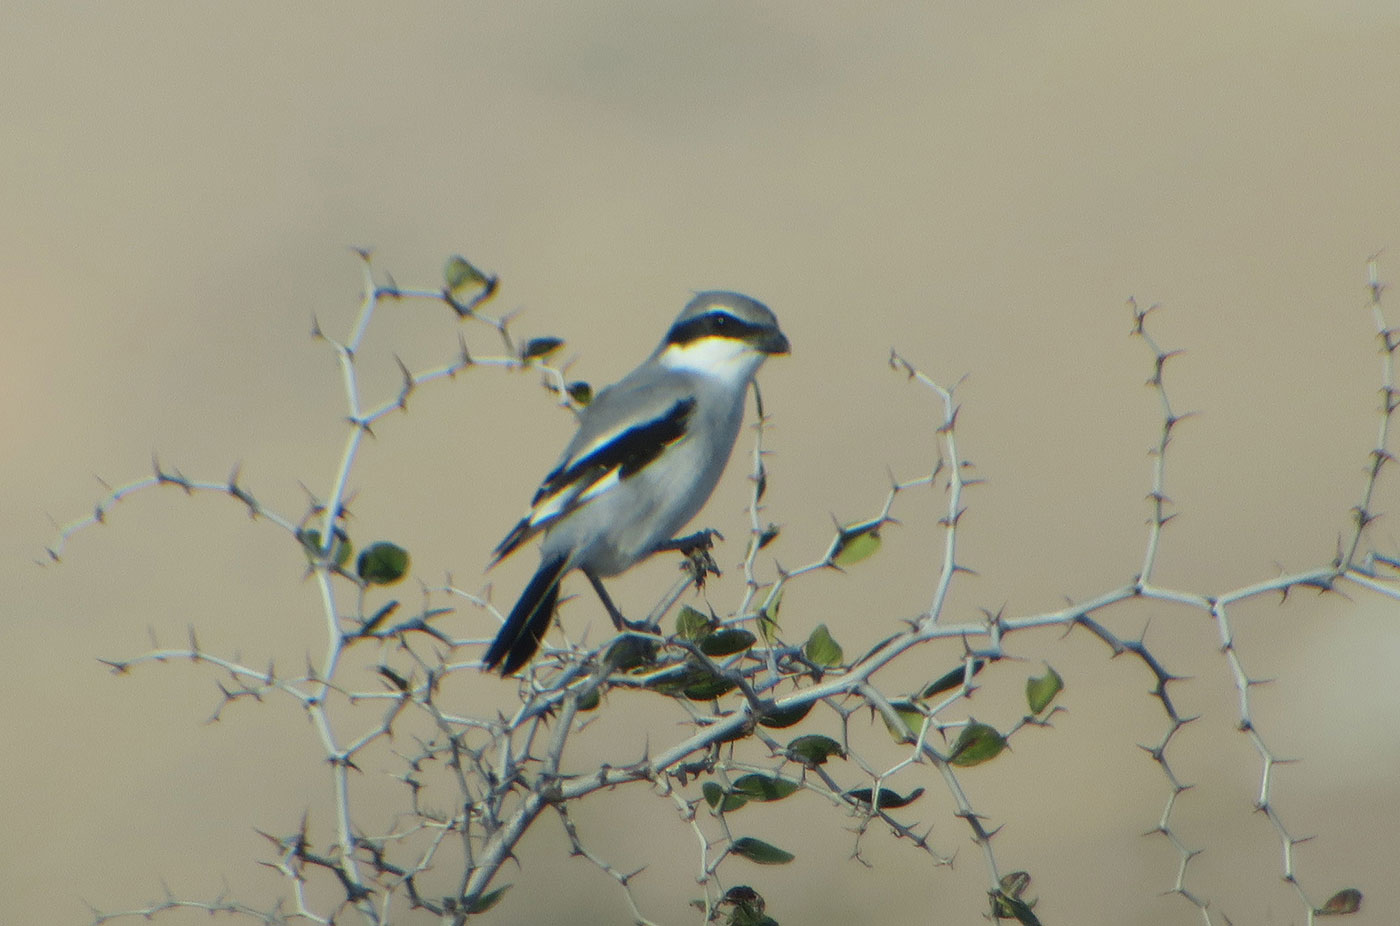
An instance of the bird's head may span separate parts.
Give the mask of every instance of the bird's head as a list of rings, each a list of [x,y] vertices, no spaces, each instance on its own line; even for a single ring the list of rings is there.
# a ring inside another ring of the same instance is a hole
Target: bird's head
[[[708,291],[697,294],[687,305],[673,323],[658,350],[658,361],[667,368],[689,370],[710,375],[751,377],[768,355],[789,353],[790,345],[771,310],[756,300],[734,292]]]

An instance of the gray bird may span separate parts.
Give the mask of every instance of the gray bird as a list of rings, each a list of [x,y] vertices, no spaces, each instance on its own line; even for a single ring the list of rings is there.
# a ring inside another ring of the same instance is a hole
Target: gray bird
[[[659,550],[679,548],[673,538],[705,505],[725,467],[739,431],[747,388],[768,355],[788,353],[790,345],[769,308],[749,297],[732,292],[710,291],[698,294],[680,313],[655,351],[624,379],[601,391],[579,416],[578,430],[555,468],[545,477],[527,512],[494,551],[493,566],[542,531],[541,564],[484,656],[483,666],[509,676],[535,655],[557,603],[561,580],[573,568],[586,574],[619,630],[626,624],[602,586],[601,578],[617,575]]]

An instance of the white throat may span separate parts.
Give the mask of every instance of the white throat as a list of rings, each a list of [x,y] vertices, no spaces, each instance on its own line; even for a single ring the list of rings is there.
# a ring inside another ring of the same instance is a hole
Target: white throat
[[[754,349],[745,342],[731,338],[712,336],[698,339],[683,345],[668,344],[658,357],[658,363],[666,369],[686,371],[716,378],[737,384],[746,382],[751,379],[765,358],[765,354]]]

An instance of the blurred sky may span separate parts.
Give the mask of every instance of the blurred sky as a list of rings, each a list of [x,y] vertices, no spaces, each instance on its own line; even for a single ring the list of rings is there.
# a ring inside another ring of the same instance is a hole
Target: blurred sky
[[[773,307],[795,347],[761,375],[771,411],[769,517],[785,526],[774,555],[790,567],[820,556],[832,522],[874,515],[889,484],[931,466],[935,403],[885,365],[892,345],[941,382],[962,382],[958,438],[984,482],[969,492],[953,618],[1034,613],[1129,582],[1140,567],[1158,411],[1124,300],[1159,303],[1158,340],[1187,352],[1168,367],[1175,407],[1201,413],[1178,429],[1166,486],[1180,515],[1166,530],[1159,581],[1212,593],[1330,560],[1375,439],[1379,362],[1364,288],[1366,257],[1380,249],[1383,278],[1400,279],[1400,7],[1388,2],[972,3],[181,3],[49,4],[18,0],[0,30],[0,272],[6,282],[0,350],[0,574],[6,746],[0,753],[0,857],[7,922],[67,922],[174,893],[265,901],[276,887],[254,828],[287,833],[324,792],[323,762],[303,717],[288,704],[238,705],[214,725],[215,675],[201,667],[162,665],[114,679],[96,661],[183,643],[191,626],[208,649],[299,671],[321,628],[297,550],[224,499],[149,492],[70,541],[60,566],[36,567],[60,523],[86,514],[103,488],[147,474],[152,453],[194,478],[223,479],[236,464],[258,498],[293,517],[332,477],[344,435],[343,396],[329,351],[308,337],[313,315],[334,335],[351,325],[362,279],[350,246],[374,248],[376,268],[406,285],[437,285],[444,257],[460,251],[504,281],[495,308],[518,311],[516,333],[565,337],[573,374],[604,385],[644,357],[692,290],[738,288]],[[1049,659],[1070,681],[1055,728],[1018,738],[1014,754],[964,777],[1009,869],[1030,868],[1044,923],[1199,923],[1171,886],[1176,859],[1151,830],[1166,796],[1164,780],[1136,746],[1162,736],[1143,670],[1080,635],[1015,638],[1022,664],[999,667],[973,705],[982,720],[1012,721],[1021,680]],[[1254,690],[1259,728],[1279,753],[1305,761],[1278,769],[1277,807],[1299,837],[1298,874],[1317,899],[1352,883],[1368,892],[1358,923],[1392,922],[1400,716],[1398,606],[1354,592],[1349,602],[1302,595],[1238,609],[1240,647],[1251,673],[1279,681]],[[356,529],[410,547],[418,579],[516,592],[534,562],[530,552],[483,577],[489,550],[510,525],[570,431],[532,380],[479,369],[415,398],[409,414],[384,422],[356,469]],[[1203,713],[1179,743],[1183,839],[1204,849],[1191,884],[1234,923],[1301,923],[1304,912],[1280,878],[1277,836],[1251,808],[1259,765],[1235,725],[1233,689],[1205,617],[1161,607],[1114,614],[1116,630],[1146,637],[1183,676],[1183,711]],[[981,863],[929,769],[897,784],[929,788],[917,815],[958,863],[950,872],[874,830],[863,841],[875,868],[851,860],[853,821],[818,803],[752,811],[756,834],[810,853],[790,868],[726,872],[763,887],[779,922],[966,923],[985,909]],[[927,605],[937,564],[941,495],[901,498],[879,558],[793,588],[783,606],[792,637],[822,622],[855,654]],[[663,802],[618,793],[581,816],[587,834],[622,867],[654,866],[636,883],[646,914],[663,923],[693,922],[694,838]],[[534,837],[494,922],[625,922],[626,906],[608,878],[574,858],[554,826]],[[452,360],[460,326],[437,306],[402,303],[381,310],[363,354],[366,388],[392,395],[396,354],[415,370]],[[742,545],[746,485],[738,459],[702,520],[731,536],[719,559],[732,573]],[[623,608],[643,608],[672,577],[666,562],[615,583]],[[619,723],[611,755],[640,755],[635,730]],[[564,619],[603,632],[591,602],[579,600]],[[509,698],[509,685],[473,679],[475,697]],[[1374,539],[1394,553],[1400,533],[1383,518]],[[1394,479],[1381,484],[1379,509],[1400,509]],[[951,646],[908,684],[958,660]]]

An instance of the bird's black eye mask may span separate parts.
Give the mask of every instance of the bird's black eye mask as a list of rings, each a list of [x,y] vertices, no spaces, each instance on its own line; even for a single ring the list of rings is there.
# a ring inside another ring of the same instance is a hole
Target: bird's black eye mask
[[[665,340],[665,344],[682,346],[702,338],[714,336],[741,341],[752,341],[761,338],[768,329],[742,320],[733,315],[723,311],[711,311],[704,314],[676,323],[669,331]]]

